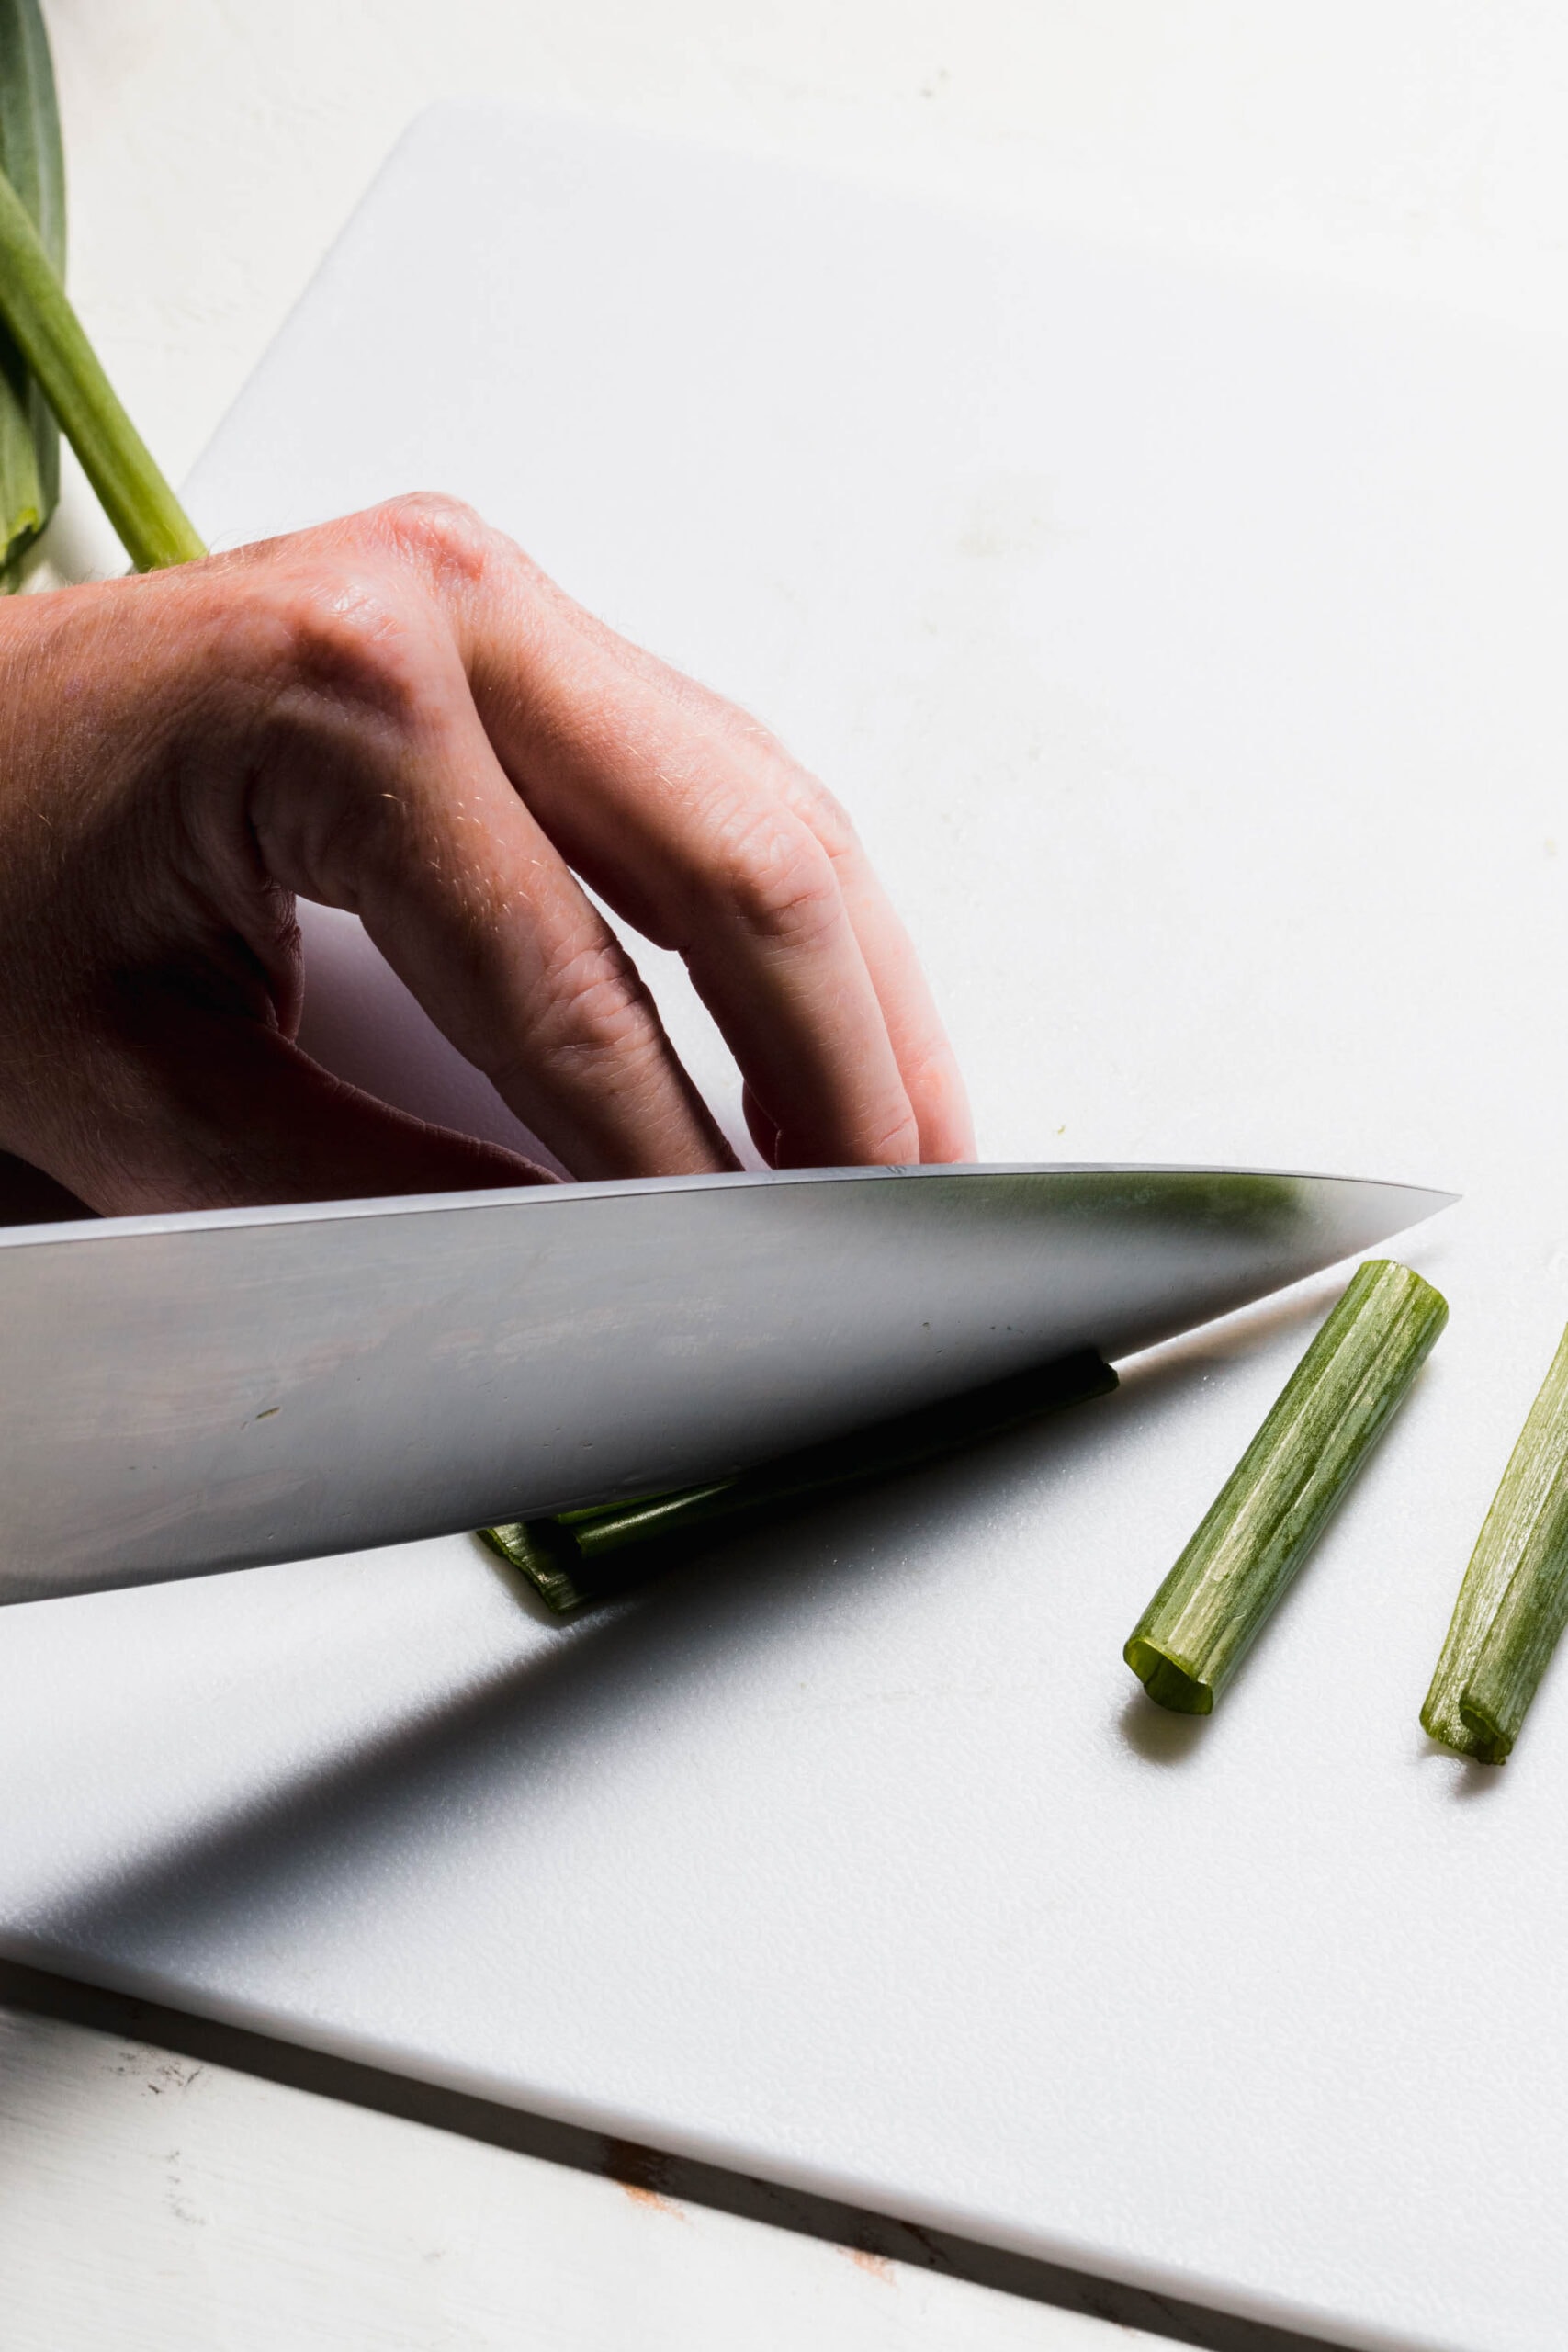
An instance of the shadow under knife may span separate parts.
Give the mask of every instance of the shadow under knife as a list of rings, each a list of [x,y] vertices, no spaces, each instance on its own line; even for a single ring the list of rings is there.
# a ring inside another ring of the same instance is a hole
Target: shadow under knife
[[[765,1639],[771,1626],[883,1574],[888,1551],[903,1553],[907,1573],[947,1576],[959,1609],[966,1596],[950,1564],[978,1545],[999,1496],[1026,1494],[1039,1507],[1043,1544],[1049,1542],[1053,1478],[1105,1441],[1111,1414],[1125,1431],[1171,1408],[1213,1367],[1213,1338],[1205,1332],[1142,1358],[1118,1393],[852,1493],[793,1507],[766,1527],[713,1540],[646,1586],[575,1620],[551,1621],[558,1639],[433,1708],[428,1703],[377,1736],[267,1790],[113,1877],[62,1896],[37,1926],[53,1964],[73,1966],[156,1928],[159,1939],[293,1884],[372,1838],[389,1838],[457,1778],[478,1789],[499,1774],[545,1768],[608,1736],[622,1712]],[[1251,1314],[1227,1352],[1263,1345],[1280,1327],[1319,1311],[1310,1299]],[[1191,1731],[1141,1724],[1126,1731],[1134,1745],[1173,1758]]]
[[[982,1533],[999,1496],[1025,1492],[1039,1504],[1043,1539],[1049,1536],[1054,1484],[1107,1434],[1104,1419],[1076,1410],[854,1494],[796,1508],[766,1531],[715,1543],[641,1591],[558,1629],[559,1641],[433,1711],[426,1707],[352,1752],[302,1773],[108,1881],[78,1890],[52,1906],[18,1958],[0,1962],[0,1999],[150,2038],[163,2046],[681,2197],[1218,2352],[1315,2352],[1319,2341],[667,2154],[240,2027],[151,2006],[133,1990],[95,1991],[66,1981],[79,1971],[130,1979],[111,1955],[214,1923],[234,1908],[298,1902],[301,1883],[371,1839],[395,1838],[460,1775],[468,1787],[556,1763],[578,1741],[592,1746],[625,1710],[680,1676],[764,1638],[770,1625],[885,1569],[888,1552],[931,1551],[930,1573],[952,1577],[951,1559]],[[1200,1333],[1141,1360],[1121,1393],[1099,1403],[1125,1425],[1172,1410],[1217,1355],[1244,1353],[1320,1308],[1310,1299],[1251,1315],[1242,1334]],[[1168,1718],[1179,1737],[1193,1727]]]

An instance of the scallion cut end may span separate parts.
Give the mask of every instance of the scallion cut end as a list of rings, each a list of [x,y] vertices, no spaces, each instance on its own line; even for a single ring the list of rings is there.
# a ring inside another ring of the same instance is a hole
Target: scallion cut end
[[[1467,1699],[1461,1702],[1460,1716],[1469,1737],[1465,1752],[1478,1761],[1496,1765],[1506,1761],[1514,1746],[1516,1733],[1500,1723],[1483,1707]]]
[[[1213,1712],[1214,1694],[1212,1686],[1197,1677],[1154,1643],[1135,1635],[1125,1644],[1123,1657],[1154,1702],[1174,1713],[1205,1716]]]
[[[564,1556],[566,1547],[554,1539],[555,1524],[544,1520],[499,1523],[477,1531],[483,1544],[528,1582],[540,1600],[557,1615],[569,1615],[582,1606],[590,1597],[579,1589]]]

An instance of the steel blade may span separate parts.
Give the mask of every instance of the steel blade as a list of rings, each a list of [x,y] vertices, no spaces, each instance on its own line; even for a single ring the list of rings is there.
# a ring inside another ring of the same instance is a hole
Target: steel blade
[[[1450,1194],[1358,1180],[1232,1170],[1077,1167],[811,1171],[570,1186],[20,1227],[0,1231],[0,1325],[6,1334],[0,1430],[0,1599],[15,1600],[175,1577],[412,1538],[684,1483],[752,1462],[1090,1345],[1114,1360],[1366,1249],[1445,1206]]]

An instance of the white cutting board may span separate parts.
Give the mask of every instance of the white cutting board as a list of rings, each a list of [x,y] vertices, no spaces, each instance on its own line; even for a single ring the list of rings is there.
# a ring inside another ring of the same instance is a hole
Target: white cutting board
[[[761,711],[850,802],[920,941],[972,1080],[987,1157],[1242,1160],[1461,1184],[1467,1203],[1405,1249],[1451,1295],[1453,1325],[1381,1457],[1213,1723],[1158,1717],[1134,1690],[1119,1646],[1302,1345],[1332,1282],[1134,1366],[1120,1398],[689,1568],[638,1601],[562,1630],[530,1613],[469,1539],[7,1611],[0,1627],[0,1940],[9,1952],[777,2179],[1360,2346],[1555,2352],[1562,2340],[1568,1674],[1550,1676],[1514,1761],[1490,1775],[1432,1752],[1415,1720],[1471,1540],[1568,1308],[1568,350],[1320,292],[1097,256],[612,130],[471,107],[429,116],[400,148],[199,468],[190,493],[201,526],[228,542],[422,485],[468,494],[611,620]],[[448,1081],[372,1028],[350,936],[315,927],[310,1034],[341,1063],[427,1101]],[[671,1017],[709,1082],[723,1063],[678,991]]]

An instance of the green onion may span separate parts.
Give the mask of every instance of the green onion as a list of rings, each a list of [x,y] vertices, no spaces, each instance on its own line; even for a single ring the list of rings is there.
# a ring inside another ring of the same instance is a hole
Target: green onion
[[[56,96],[48,43],[37,0],[0,0],[0,171],[9,180],[38,232],[39,241],[56,273],[63,273],[65,247],[65,186]],[[46,526],[57,503],[59,480],[58,430],[52,414],[14,340],[0,328],[0,591],[11,592],[20,583],[20,559]]]
[[[58,495],[58,429],[63,429],[137,571],[194,560],[206,548],[111,388],[64,290],[64,172],[52,68],[38,0],[0,0],[0,569],[5,588],[16,586],[17,560],[48,521]]]
[[[1088,1351],[738,1474],[672,1492],[480,1530],[481,1539],[526,1577],[550,1607],[562,1614],[620,1591],[659,1572],[690,1539],[798,1505],[942,1456],[971,1442],[1004,1433],[1046,1414],[1114,1390],[1118,1375],[1094,1351]]]
[[[194,560],[206,550],[114,392],[64,292],[61,278],[20,197],[8,180],[0,175],[0,313],[67,436],[137,571],[147,571]]]
[[[1313,1342],[1235,1469],[1127,1642],[1123,1655],[1155,1702],[1177,1713],[1209,1714],[1369,1454],[1445,1324],[1449,1308],[1439,1294],[1412,1271],[1390,1261],[1363,1263]]]
[[[1568,1617],[1568,1337],[1565,1333],[1517,1440],[1472,1555],[1420,1720],[1430,1736],[1461,1753],[1492,1764],[1506,1761]]]

